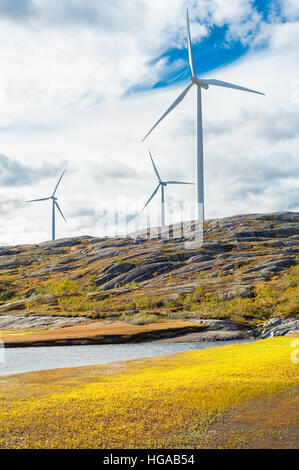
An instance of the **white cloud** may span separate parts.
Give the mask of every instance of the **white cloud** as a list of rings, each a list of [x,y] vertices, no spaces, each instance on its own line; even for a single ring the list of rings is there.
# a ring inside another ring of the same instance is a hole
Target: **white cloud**
[[[252,4],[251,0],[241,0],[237,1],[233,0],[227,0],[224,2],[221,0],[214,0],[211,4],[211,9],[213,13],[213,23],[220,26],[228,23],[234,25],[235,23],[249,19],[252,13]]]
[[[57,237],[102,233],[106,210],[111,212],[120,196],[128,197],[130,214],[140,209],[155,187],[156,181],[147,153],[150,146],[162,177],[169,179],[195,180],[195,89],[185,100],[154,132],[148,142],[141,144],[143,136],[176,97],[185,84],[158,90],[125,93],[144,83],[151,85],[169,71],[165,58],[150,66],[153,59],[174,45],[185,46],[185,17],[181,15],[184,4],[181,0],[116,2],[86,2],[87,7],[99,6],[106,25],[96,24],[88,16],[81,22],[69,13],[64,13],[68,21],[67,27],[61,27],[63,9],[83,2],[61,2],[55,14],[48,11],[55,3],[39,0],[40,14],[30,13],[27,22],[2,18],[0,32],[0,53],[2,60],[0,91],[0,129],[1,139],[0,152],[24,167],[40,168],[42,160],[60,170],[63,161],[68,161],[68,169],[58,192],[59,201],[68,221],[57,218]],[[299,76],[297,56],[297,23],[262,25],[259,34],[271,44],[264,52],[248,55],[237,63],[209,75],[266,92],[264,97],[215,88],[203,93],[203,106],[205,141],[206,206],[207,218],[243,213],[298,209],[297,149],[299,144],[297,133],[299,123],[298,108],[291,85]],[[0,233],[0,243],[36,242],[49,238],[51,209],[48,202],[33,205],[19,204],[28,199],[49,195],[57,178],[52,174],[45,180],[37,179],[31,186],[0,188],[1,209],[6,203],[5,226]],[[247,17],[250,2],[240,0],[236,2],[191,2],[190,16],[203,18],[203,26],[191,29],[195,39],[207,33],[209,26],[230,20],[230,34],[245,41],[250,28],[240,27]],[[185,201],[194,203],[194,187],[168,187],[166,193],[167,201]],[[170,65],[180,72],[183,62]],[[251,21],[258,21],[256,13],[252,12]],[[18,201],[10,212],[10,201]],[[116,15],[112,4],[120,6]],[[151,207],[159,208],[159,198]]]
[[[272,27],[271,30],[270,43],[273,48],[280,48],[289,46],[294,47],[295,44],[298,44],[299,38],[299,21],[294,22],[281,24],[278,24]]]
[[[289,21],[294,21],[299,19],[299,5],[297,0],[282,0],[283,11],[286,17]]]

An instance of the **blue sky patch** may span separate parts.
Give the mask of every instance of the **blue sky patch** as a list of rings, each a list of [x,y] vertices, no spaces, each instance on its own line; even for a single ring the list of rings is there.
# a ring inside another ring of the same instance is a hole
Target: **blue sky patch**
[[[220,27],[215,25],[209,28],[209,33],[207,37],[204,37],[200,43],[193,44],[193,51],[196,70],[198,75],[207,75],[207,73],[218,68],[228,65],[239,59],[247,53],[251,47],[237,39],[228,41],[226,36],[229,28],[228,24]],[[186,39],[186,48],[175,48],[168,50],[154,60],[151,65],[153,65],[162,59],[166,60],[165,72],[158,81],[151,88],[159,88],[174,84],[190,77],[190,71],[188,63],[187,38]],[[261,16],[261,21],[272,23],[277,21],[284,22],[282,8],[279,0],[254,0],[251,5]],[[267,41],[254,47],[256,49],[263,49],[267,47]],[[254,38],[260,28],[258,27],[248,33]],[[129,91],[140,91],[143,89],[139,87]],[[183,62],[186,66],[181,66]]]
[[[227,24],[222,27],[215,27],[210,28],[209,36],[204,38],[201,42],[193,45],[193,52],[196,71],[198,76],[205,74],[211,70],[227,65],[243,56],[249,48],[240,42],[235,42],[228,44],[225,39],[228,28]],[[188,61],[188,53],[186,48],[184,49],[172,49],[168,51],[156,60],[158,61],[162,58],[167,58],[167,64],[170,65],[178,61],[184,61],[186,64],[184,68],[178,68],[178,70],[173,70],[153,86],[156,88],[173,84],[189,77],[191,74]]]
[[[273,22],[275,18],[279,18],[279,21],[282,22],[283,13],[281,3],[279,0],[254,0],[253,2],[253,6],[256,10],[262,17],[263,20],[267,22]]]

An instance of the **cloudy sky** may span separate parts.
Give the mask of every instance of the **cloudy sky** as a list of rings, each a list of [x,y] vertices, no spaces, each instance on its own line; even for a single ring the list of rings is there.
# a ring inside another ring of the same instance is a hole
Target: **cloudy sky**
[[[0,0],[0,218],[0,244],[34,243],[50,238],[50,201],[26,204],[26,200],[50,195],[62,170],[68,167],[57,193],[59,202],[68,222],[57,216],[57,237],[81,235],[102,235],[111,229],[115,207],[126,207],[128,216],[138,213],[155,187],[155,177],[147,152],[150,147],[162,177],[195,182],[195,88],[142,145],[141,139],[188,83],[189,71],[186,45],[185,0],[66,0]],[[299,0],[189,0],[190,17],[196,67],[200,76],[221,79],[265,92],[266,97],[215,87],[203,92],[206,218],[212,218],[245,213],[280,211],[297,211],[299,207],[299,152]],[[195,197],[195,186],[166,187],[168,221],[171,215],[187,218]],[[155,214],[159,211],[159,197],[151,206]]]

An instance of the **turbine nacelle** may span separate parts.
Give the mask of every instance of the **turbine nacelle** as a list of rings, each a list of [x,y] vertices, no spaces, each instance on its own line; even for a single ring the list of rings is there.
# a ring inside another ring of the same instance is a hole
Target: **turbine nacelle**
[[[208,89],[209,87],[209,85],[202,80],[192,76],[191,78],[190,76],[190,81],[194,84],[199,86],[205,89]]]

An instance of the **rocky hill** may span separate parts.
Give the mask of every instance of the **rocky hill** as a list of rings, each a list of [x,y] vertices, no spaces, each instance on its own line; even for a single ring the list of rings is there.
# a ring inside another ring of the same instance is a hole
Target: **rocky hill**
[[[98,238],[86,236],[46,242],[35,245],[7,246],[0,247],[0,328],[9,328],[12,320],[11,314],[22,314],[13,318],[22,322],[25,316],[33,321],[40,316],[52,318],[59,322],[59,317],[71,317],[77,322],[87,318],[100,319],[118,319],[142,323],[166,318],[187,319],[229,319],[241,325],[251,324],[257,327],[271,317],[288,317],[295,318],[298,313],[298,286],[299,214],[288,212],[279,213],[244,215],[207,221],[204,225],[204,242],[202,246],[186,250],[186,241],[177,231],[173,231],[171,239],[146,238],[146,233],[140,233],[138,238]]]

